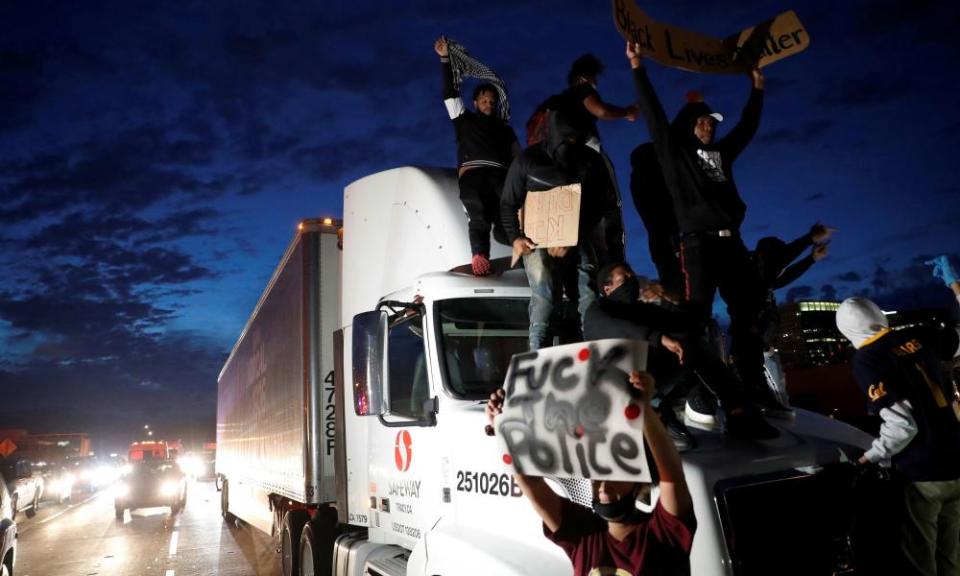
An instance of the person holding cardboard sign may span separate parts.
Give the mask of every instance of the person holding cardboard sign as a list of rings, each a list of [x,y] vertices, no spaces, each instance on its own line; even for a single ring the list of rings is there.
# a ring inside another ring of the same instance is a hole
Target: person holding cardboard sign
[[[599,480],[592,480],[593,501],[591,510],[567,500],[554,492],[542,477],[514,474],[517,483],[543,521],[544,535],[563,549],[570,559],[576,575],[627,573],[632,574],[690,574],[689,556],[696,527],[696,521],[680,458],[660,420],[650,408],[650,400],[655,393],[655,380],[648,372],[633,371],[629,378],[630,383],[640,394],[638,402],[644,416],[643,435],[659,481],[659,498],[651,514],[642,512],[636,508],[636,501],[643,484],[639,482]],[[493,425],[495,417],[502,412],[505,395],[503,388],[491,394],[486,407],[489,425]]]
[[[468,229],[472,255],[471,266],[474,275],[481,276],[493,273],[489,259],[491,226],[496,241],[507,244],[499,219],[499,199],[508,166],[520,150],[516,135],[506,119],[498,117],[496,111],[501,99],[496,88],[492,83],[479,84],[474,92],[474,113],[465,108],[455,83],[451,63],[449,41],[443,36],[434,43],[435,52],[440,56],[444,86],[443,90],[444,102],[456,132],[460,197],[469,220]]]
[[[593,232],[616,199],[608,171],[599,154],[585,145],[583,135],[571,124],[569,116],[562,110],[549,112],[547,137],[539,143],[524,150],[511,165],[507,175],[501,199],[501,217],[503,227],[513,247],[514,263],[521,257],[532,292],[529,308],[529,349],[536,350],[546,345],[552,313],[561,300],[558,286],[565,266],[576,266],[579,295],[578,308],[581,319],[587,307],[595,298],[593,283],[598,261]],[[531,221],[534,213],[546,212],[547,216],[541,227]],[[523,225],[518,215],[522,207],[524,211]],[[548,203],[539,201],[553,198]]]
[[[672,201],[680,238],[680,259],[684,283],[683,297],[685,304],[706,325],[711,317],[713,300],[717,290],[727,305],[731,321],[731,353],[740,376],[749,391],[765,389],[763,342],[755,328],[764,297],[763,283],[738,232],[747,210],[734,182],[732,166],[747,146],[758,128],[763,102],[764,76],[756,66],[750,71],[751,89],[750,96],[737,125],[724,138],[715,138],[716,125],[724,119],[700,99],[694,98],[682,108],[673,122],[669,122],[645,70],[639,45],[627,42],[626,55],[633,70],[640,110],[646,120]]]

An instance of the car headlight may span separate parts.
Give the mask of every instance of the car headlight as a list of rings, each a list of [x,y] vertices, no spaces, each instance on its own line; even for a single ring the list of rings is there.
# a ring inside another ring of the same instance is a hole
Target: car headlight
[[[128,484],[122,482],[116,484],[114,488],[114,493],[115,497],[122,498],[127,496],[130,492],[130,488]]]
[[[171,480],[166,480],[161,485],[161,494],[164,496],[173,496],[178,494],[179,490],[179,483],[175,481]]]

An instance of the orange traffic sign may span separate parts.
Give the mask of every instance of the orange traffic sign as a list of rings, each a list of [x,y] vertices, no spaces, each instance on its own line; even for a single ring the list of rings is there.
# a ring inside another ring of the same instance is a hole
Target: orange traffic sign
[[[9,439],[5,439],[2,441],[0,441],[0,456],[6,457],[13,453],[17,448],[16,444]]]

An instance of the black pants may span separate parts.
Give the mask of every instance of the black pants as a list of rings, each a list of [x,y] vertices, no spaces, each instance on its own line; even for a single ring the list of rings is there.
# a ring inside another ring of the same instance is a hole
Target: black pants
[[[730,318],[731,354],[734,358],[734,364],[747,389],[758,390],[765,386],[763,350],[764,346],[759,327],[759,318],[765,294],[762,281],[739,235],[722,237],[706,234],[684,235],[681,241],[681,267],[684,279],[684,299],[692,313],[697,314],[705,325],[711,317],[714,295],[718,290],[727,307]]]
[[[657,270],[660,283],[667,292],[678,296],[682,295],[684,285],[678,253],[678,242],[675,235],[650,233],[648,229],[648,242],[651,258]]]
[[[489,167],[475,167],[465,172],[459,177],[460,199],[467,213],[469,238],[472,254],[480,254],[489,257],[490,251],[490,232],[492,226],[494,238],[501,244],[510,245],[502,227],[500,215],[500,199],[507,170],[503,168]]]

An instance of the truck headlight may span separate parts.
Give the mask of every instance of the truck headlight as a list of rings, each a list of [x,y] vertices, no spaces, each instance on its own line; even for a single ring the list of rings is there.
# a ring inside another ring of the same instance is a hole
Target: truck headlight
[[[179,483],[171,480],[167,480],[162,483],[161,488],[161,495],[166,496],[173,496],[178,494],[179,490]]]

